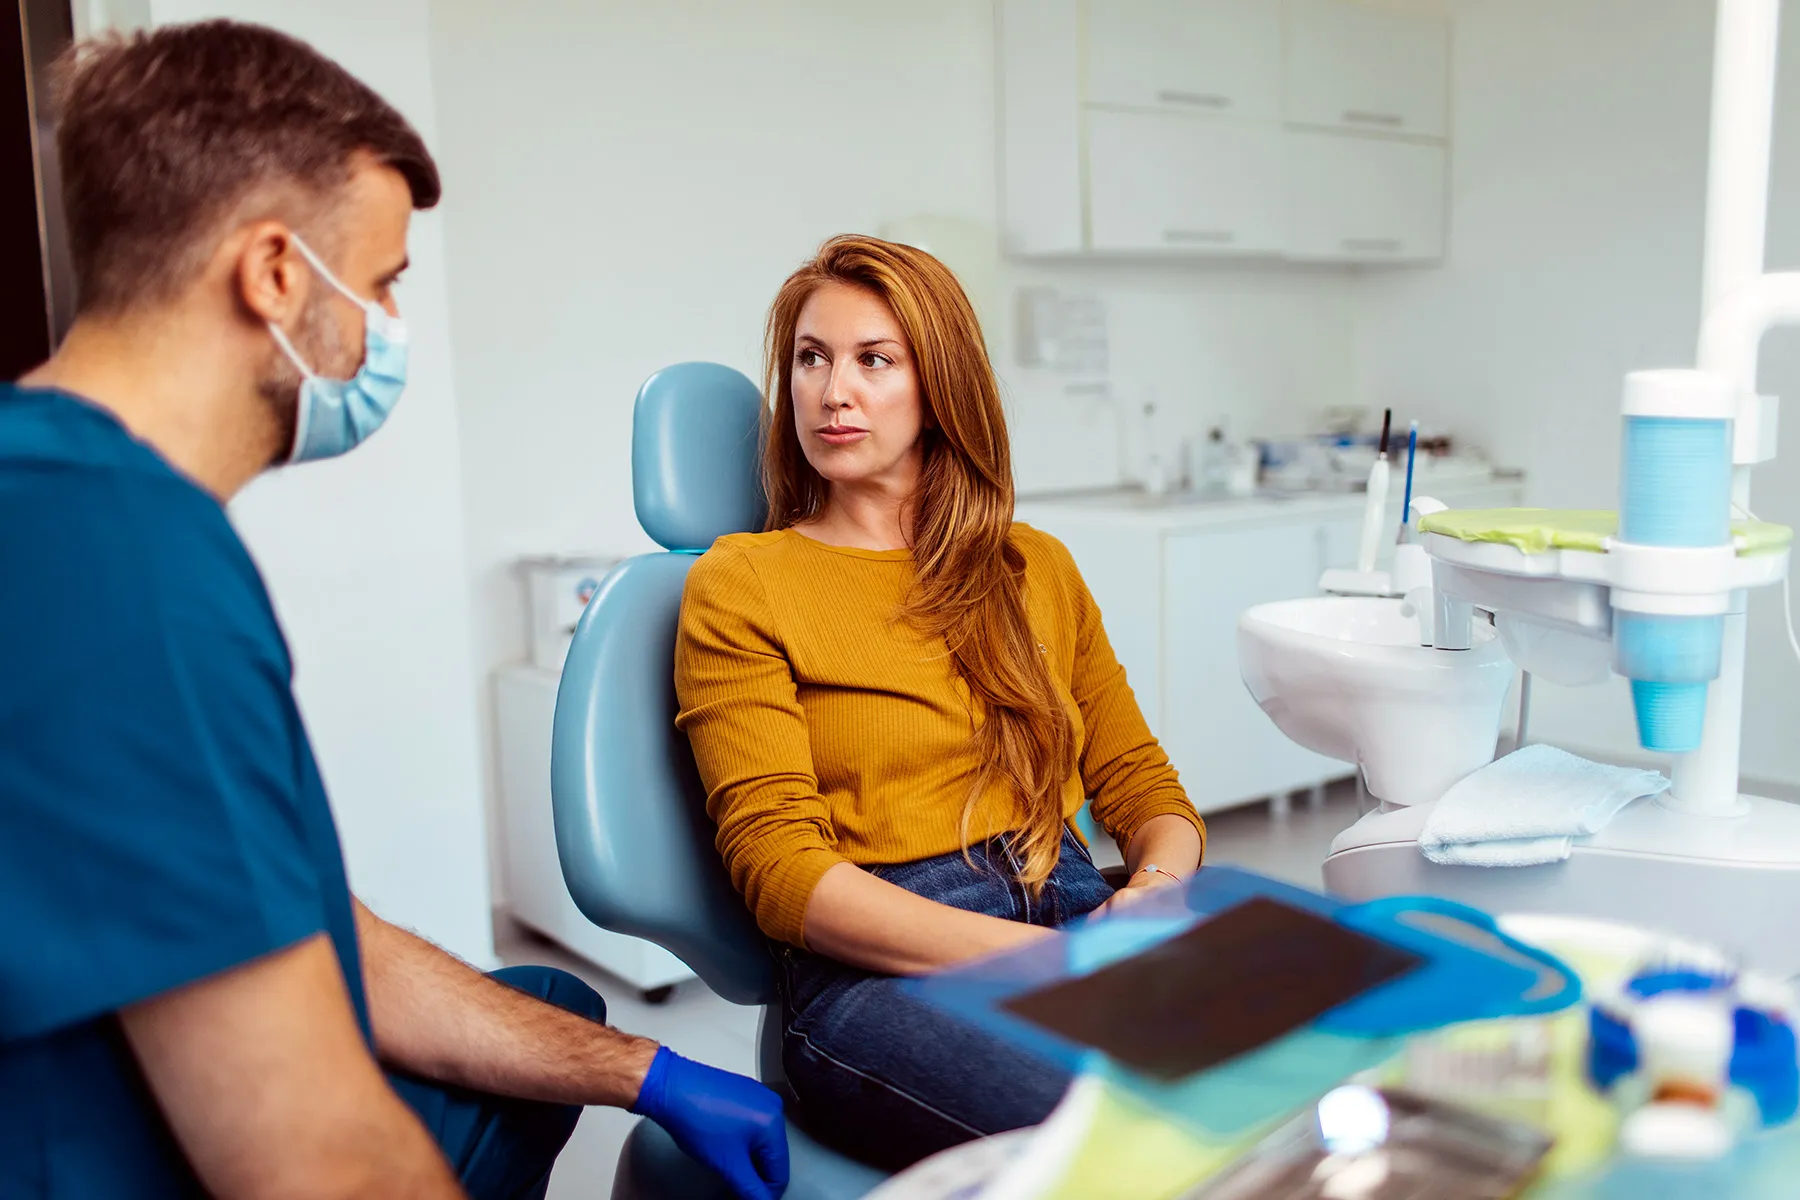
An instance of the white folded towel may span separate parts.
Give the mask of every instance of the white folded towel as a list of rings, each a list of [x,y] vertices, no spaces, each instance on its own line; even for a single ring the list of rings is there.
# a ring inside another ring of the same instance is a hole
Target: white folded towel
[[[1661,794],[1671,785],[1660,773],[1595,763],[1547,745],[1531,745],[1481,768],[1451,787],[1436,805],[1419,835],[1420,849],[1431,862],[1450,865],[1521,866],[1558,862],[1570,857],[1574,838],[1595,834],[1632,801]]]

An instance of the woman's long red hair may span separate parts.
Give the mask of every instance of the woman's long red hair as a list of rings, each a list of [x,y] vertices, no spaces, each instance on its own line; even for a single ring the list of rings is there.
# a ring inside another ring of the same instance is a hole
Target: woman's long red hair
[[[821,514],[829,486],[806,459],[795,428],[792,376],[796,327],[802,308],[815,289],[828,281],[861,288],[881,298],[894,314],[910,346],[927,418],[923,467],[911,510],[915,580],[901,615],[932,636],[942,636],[977,705],[972,736],[978,771],[962,810],[961,833],[967,847],[974,807],[998,778],[1006,784],[1020,808],[1013,848],[1021,881],[1034,895],[1057,863],[1064,821],[1061,795],[1077,759],[1072,717],[1059,696],[1025,609],[1024,557],[1009,538],[1015,506],[1010,453],[1002,403],[977,316],[953,273],[923,250],[864,236],[846,235],[831,239],[784,283],[771,308],[766,327],[766,394],[773,400],[767,415],[763,472],[770,530],[786,528]]]

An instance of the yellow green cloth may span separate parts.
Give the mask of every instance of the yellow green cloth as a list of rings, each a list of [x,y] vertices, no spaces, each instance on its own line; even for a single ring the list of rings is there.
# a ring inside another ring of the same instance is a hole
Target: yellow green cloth
[[[1109,1085],[1103,1090],[1092,1123],[1066,1174],[1047,1194],[1047,1200],[1174,1200],[1223,1170],[1283,1122],[1278,1119],[1232,1139],[1209,1139],[1188,1126],[1169,1120],[1126,1091]]]
[[[1439,534],[1463,541],[1511,545],[1529,555],[1557,549],[1602,553],[1606,548],[1606,540],[1615,536],[1619,525],[1616,511],[1518,508],[1514,509],[1448,510],[1421,518],[1418,527],[1421,532]],[[1740,557],[1780,551],[1792,544],[1793,530],[1786,526],[1756,520],[1732,522],[1732,535]]]

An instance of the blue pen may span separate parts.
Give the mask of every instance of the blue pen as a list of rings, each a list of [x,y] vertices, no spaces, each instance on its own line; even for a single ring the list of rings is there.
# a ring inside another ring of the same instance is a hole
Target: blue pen
[[[1397,538],[1397,544],[1403,543],[1410,523],[1410,508],[1413,489],[1415,461],[1418,437],[1418,421],[1410,421],[1408,440],[1408,449],[1401,525]]]

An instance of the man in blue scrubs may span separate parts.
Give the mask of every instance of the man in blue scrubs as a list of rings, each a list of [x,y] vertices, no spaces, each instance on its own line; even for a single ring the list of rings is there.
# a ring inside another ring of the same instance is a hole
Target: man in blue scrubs
[[[292,662],[261,579],[221,506],[267,466],[342,454],[376,429],[399,396],[408,365],[393,287],[405,265],[409,213],[437,202],[439,175],[418,134],[376,94],[302,43],[258,27],[208,22],[86,47],[65,79],[58,144],[80,301],[78,318],[57,355],[0,396],[0,1030],[0,1198],[538,1196],[583,1104],[624,1105],[657,1121],[744,1197],[779,1196],[788,1172],[780,1103],[767,1089],[606,1027],[601,999],[569,974],[532,968],[485,976],[373,915],[348,893],[337,835],[291,687]]]

